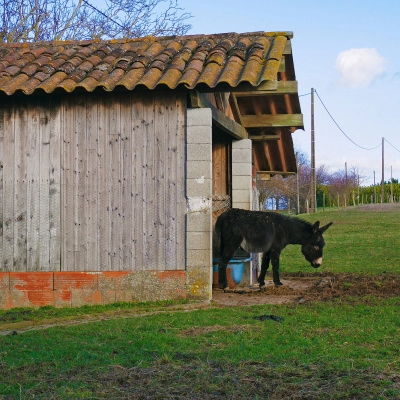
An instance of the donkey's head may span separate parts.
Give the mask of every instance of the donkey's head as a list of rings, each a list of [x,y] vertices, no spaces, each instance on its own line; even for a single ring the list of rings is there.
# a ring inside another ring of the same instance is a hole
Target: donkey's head
[[[312,227],[312,233],[310,237],[305,240],[302,244],[302,252],[307,261],[309,261],[314,268],[318,268],[322,263],[323,248],[325,245],[324,239],[322,235],[333,223],[332,221],[323,227],[319,228],[320,222],[316,221]]]

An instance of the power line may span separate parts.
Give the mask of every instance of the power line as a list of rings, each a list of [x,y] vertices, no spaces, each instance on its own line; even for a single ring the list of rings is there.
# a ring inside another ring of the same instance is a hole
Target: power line
[[[373,150],[381,146],[381,142],[380,144],[376,146],[371,148],[367,148],[360,145],[355,142],[346,134],[333,117],[329,111],[320,97],[317,91],[315,89],[315,92],[321,103],[332,120],[339,129],[348,140],[358,147],[365,150]]]
[[[343,134],[345,135],[345,137],[358,147],[365,150],[373,150],[381,146],[382,145],[381,143],[378,145],[372,148],[366,148],[357,144],[344,132],[336,121],[331,114],[323,102],[321,98],[317,92],[315,88],[314,90],[326,111],[332,120]],[[385,138],[383,138],[387,143],[397,151],[400,152],[400,150],[391,143]],[[298,96],[301,97],[307,96],[311,94],[311,91],[310,93],[306,93],[301,95]]]
[[[105,14],[105,13],[98,9],[87,1],[86,0],[82,0],[85,4],[91,8],[105,17],[120,27],[120,28],[125,29],[127,29],[126,28],[116,21],[110,17]]]
[[[398,149],[391,143],[386,139],[384,138],[385,141],[390,145],[397,151],[400,152],[400,150]]]

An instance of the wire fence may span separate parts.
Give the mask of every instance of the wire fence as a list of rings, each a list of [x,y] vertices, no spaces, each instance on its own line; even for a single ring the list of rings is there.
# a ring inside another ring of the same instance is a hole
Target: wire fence
[[[212,198],[212,210],[213,226],[214,226],[219,215],[231,208],[231,197],[228,195],[213,195]]]

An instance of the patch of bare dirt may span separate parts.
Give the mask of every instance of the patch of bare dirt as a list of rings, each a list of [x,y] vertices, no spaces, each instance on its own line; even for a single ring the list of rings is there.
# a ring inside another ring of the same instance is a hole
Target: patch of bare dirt
[[[213,289],[213,302],[219,305],[232,306],[239,306],[263,304],[274,304],[297,303],[316,301],[325,301],[332,300],[336,298],[344,298],[372,296],[383,298],[400,296],[400,276],[393,274],[385,274],[377,276],[365,276],[357,274],[339,274],[335,275],[315,276],[286,275],[285,279],[281,279],[283,286],[275,287],[272,281],[266,281],[266,286],[260,289],[258,285],[243,287],[227,290]]]

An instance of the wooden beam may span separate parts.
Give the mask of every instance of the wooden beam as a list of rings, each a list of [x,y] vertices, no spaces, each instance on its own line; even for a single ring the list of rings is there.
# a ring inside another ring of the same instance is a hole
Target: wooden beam
[[[302,114],[280,114],[274,115],[268,114],[270,115],[242,115],[241,119],[245,128],[254,128],[271,127],[275,128],[282,127],[297,127],[301,128],[304,126]]]
[[[231,88],[230,91],[235,93],[237,92],[241,92],[246,90],[261,91],[276,91],[278,86],[278,81],[265,81],[260,84],[260,85],[256,86],[256,87],[246,82],[241,83],[237,86],[235,88]]]
[[[257,172],[257,176],[256,177],[257,181],[270,181],[271,179],[271,174],[262,172]]]
[[[242,124],[240,110],[237,101],[236,95],[233,93],[231,93],[230,96],[229,100],[232,111],[235,119],[241,124]]]
[[[296,81],[279,81],[277,85],[277,89],[272,91],[257,90],[253,90],[241,92],[236,92],[235,95],[237,97],[261,96],[270,95],[294,94],[298,94],[298,82]]]
[[[286,61],[284,56],[283,56],[280,62],[279,68],[278,72],[284,72],[286,69],[286,64],[285,60]]]
[[[296,175],[296,172],[292,172],[276,171],[256,171],[257,175],[260,174],[280,175],[285,176]]]
[[[202,93],[226,92],[230,92],[234,93],[250,91],[276,91],[278,86],[278,81],[263,81],[259,86],[254,86],[247,82],[243,82],[239,84],[235,87],[232,87],[224,82],[220,83],[216,87],[212,88],[204,84],[200,84],[196,86],[196,90]]]
[[[245,128],[241,125],[237,123],[229,118],[219,110],[210,103],[208,108],[211,108],[213,121],[217,127],[234,137],[236,139],[248,139],[248,134]]]
[[[283,55],[288,54],[292,54],[291,40],[287,40],[285,46],[285,47],[283,51]]]
[[[222,112],[207,100],[205,95],[197,92],[191,92],[191,101],[192,107],[199,108],[210,108],[212,112],[212,116],[213,122],[216,126],[236,139],[247,139],[248,135],[246,129],[241,125],[229,118]]]
[[[224,113],[226,112],[226,109],[228,105],[230,93],[224,92],[216,92],[215,95],[215,99],[217,107],[220,110]]]
[[[281,139],[279,135],[263,135],[255,136],[257,135],[252,135],[248,137],[253,141],[268,141],[279,140]]]
[[[203,107],[201,98],[200,97],[200,93],[196,91],[191,91],[190,93],[191,107],[194,108],[201,108]]]

